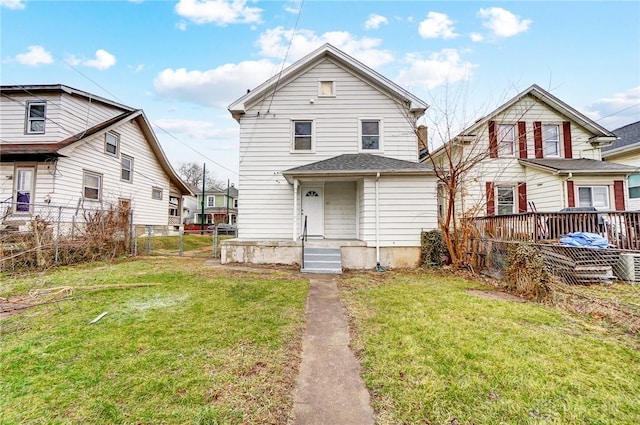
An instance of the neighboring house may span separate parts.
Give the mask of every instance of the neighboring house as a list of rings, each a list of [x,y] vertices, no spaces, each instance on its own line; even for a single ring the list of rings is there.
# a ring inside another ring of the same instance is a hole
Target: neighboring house
[[[415,124],[428,107],[426,103],[376,72],[327,43],[229,105],[229,111],[240,124],[240,203],[238,213],[239,239],[224,242],[222,250],[222,262],[301,263],[301,236],[306,233],[309,244],[337,251],[339,258],[332,269],[387,267],[415,266],[420,259],[420,231],[436,228],[435,179],[432,168],[418,162],[418,147]],[[304,259],[305,269],[315,269],[310,266],[311,259]]]
[[[625,210],[628,203],[626,177],[634,168],[628,165],[602,161],[601,148],[615,142],[617,136],[538,86],[533,85],[469,127],[428,156],[422,158],[422,162],[441,164],[445,162],[449,152],[455,158],[476,158],[480,159],[465,173],[456,202],[457,214],[488,215],[512,214],[530,211],[532,207],[545,212],[557,211],[569,207],[594,207],[600,210]],[[448,201],[445,189],[439,186],[438,209],[442,215]]]
[[[640,210],[640,121],[639,121],[614,130],[613,133],[620,138],[609,146],[602,149],[602,155],[604,160],[629,165],[634,168],[633,173],[629,175],[627,181],[629,202],[628,207],[629,210]]]
[[[0,118],[0,200],[2,207],[1,224],[25,222],[28,217],[37,215],[48,220],[68,223],[81,221],[84,212],[120,205],[131,207],[133,224],[164,227],[169,230],[181,226],[182,196],[191,194],[190,190],[172,169],[143,111],[64,85],[12,85],[1,87]]]
[[[201,192],[198,187],[188,184],[190,191],[195,195],[187,195],[183,196],[182,205],[182,214],[183,224],[195,224],[194,217],[199,208],[196,193]]]
[[[232,185],[227,189],[217,189],[204,191],[204,210],[205,218],[204,223],[209,224],[218,224],[223,223],[235,225],[237,221],[238,205],[238,189]],[[202,223],[202,193],[197,193],[197,203],[193,218],[193,223],[198,224]]]

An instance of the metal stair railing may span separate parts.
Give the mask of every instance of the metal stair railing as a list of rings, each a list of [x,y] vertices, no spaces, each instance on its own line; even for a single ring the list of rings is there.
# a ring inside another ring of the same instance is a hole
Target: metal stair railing
[[[303,232],[301,237],[302,247],[302,255],[301,264],[303,270],[305,266],[306,265],[304,265],[305,251],[305,243],[307,239],[307,217],[305,214],[304,221]]]

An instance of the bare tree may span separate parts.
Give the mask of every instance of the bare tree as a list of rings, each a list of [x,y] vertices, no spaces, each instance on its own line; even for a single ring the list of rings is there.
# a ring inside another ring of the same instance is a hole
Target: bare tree
[[[187,183],[196,188],[202,189],[202,185],[204,169],[202,165],[194,162],[188,162],[184,163],[181,163],[178,169],[178,172],[181,178]],[[205,178],[205,190],[216,189],[220,189],[227,186],[226,184],[216,179],[211,172],[207,172]]]

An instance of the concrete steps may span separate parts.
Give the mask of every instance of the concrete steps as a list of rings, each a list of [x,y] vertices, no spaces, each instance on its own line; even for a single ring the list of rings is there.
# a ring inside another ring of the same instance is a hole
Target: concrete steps
[[[341,274],[342,272],[341,257],[341,252],[340,248],[328,248],[306,247],[304,253],[304,266],[300,271],[307,273],[324,273]]]

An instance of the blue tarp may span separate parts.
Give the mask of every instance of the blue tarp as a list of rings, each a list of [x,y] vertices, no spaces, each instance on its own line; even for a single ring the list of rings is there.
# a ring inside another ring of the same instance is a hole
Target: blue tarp
[[[609,244],[607,239],[597,234],[585,232],[573,232],[575,233],[570,233],[560,239],[560,243],[565,245],[581,247],[602,248],[607,248]]]

